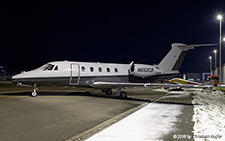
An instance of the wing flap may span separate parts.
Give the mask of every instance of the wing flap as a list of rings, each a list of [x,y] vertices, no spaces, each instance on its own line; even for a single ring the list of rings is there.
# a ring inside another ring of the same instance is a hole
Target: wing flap
[[[124,83],[110,82],[95,82],[90,86],[97,88],[111,88],[126,87],[130,87],[143,86],[144,88],[145,84],[146,83]]]
[[[181,88],[209,88],[213,86],[205,86],[190,84],[157,84],[147,83],[143,86],[146,87],[165,87],[176,88],[180,87]]]

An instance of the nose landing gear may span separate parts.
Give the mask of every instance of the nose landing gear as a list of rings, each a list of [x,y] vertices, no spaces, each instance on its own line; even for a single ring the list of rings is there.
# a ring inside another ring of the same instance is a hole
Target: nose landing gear
[[[18,82],[17,85],[17,86],[28,87],[33,87],[33,92],[31,94],[32,97],[36,97],[37,95],[37,91],[38,87],[37,84],[32,85],[30,84],[31,85],[23,84]]]
[[[38,87],[37,84],[34,84],[33,89],[33,91],[31,95],[32,97],[36,97],[37,95],[37,91]]]

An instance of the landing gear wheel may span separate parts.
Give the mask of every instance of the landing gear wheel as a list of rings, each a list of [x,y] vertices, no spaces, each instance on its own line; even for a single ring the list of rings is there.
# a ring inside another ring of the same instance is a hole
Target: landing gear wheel
[[[106,89],[105,91],[106,95],[112,95],[112,90],[110,89]]]
[[[127,93],[123,91],[121,91],[120,96],[120,98],[125,99],[127,98]]]
[[[37,92],[32,92],[31,96],[34,97],[38,96],[37,95]]]
[[[33,91],[31,95],[32,97],[36,97],[37,95],[37,91],[38,87],[37,84],[34,84],[33,88],[34,86]]]

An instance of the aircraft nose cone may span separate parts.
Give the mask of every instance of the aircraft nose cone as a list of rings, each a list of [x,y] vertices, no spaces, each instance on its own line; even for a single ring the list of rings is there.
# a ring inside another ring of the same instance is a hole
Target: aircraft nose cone
[[[23,72],[19,74],[13,76],[11,80],[12,82],[17,83],[28,83],[33,82],[30,78],[34,77],[35,76],[33,71],[29,71],[27,72]]]
[[[11,81],[14,83],[18,82],[15,80],[18,78],[16,74],[15,77],[14,75],[11,79]]]
[[[18,75],[14,75],[11,79],[12,82],[14,83],[18,82],[19,79],[21,79],[22,74],[16,74]]]

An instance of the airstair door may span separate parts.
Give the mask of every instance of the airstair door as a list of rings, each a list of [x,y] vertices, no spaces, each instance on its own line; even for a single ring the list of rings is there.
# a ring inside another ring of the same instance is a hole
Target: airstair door
[[[78,85],[80,80],[80,68],[79,64],[70,64],[71,72],[70,79],[70,83],[69,81],[70,85]]]

